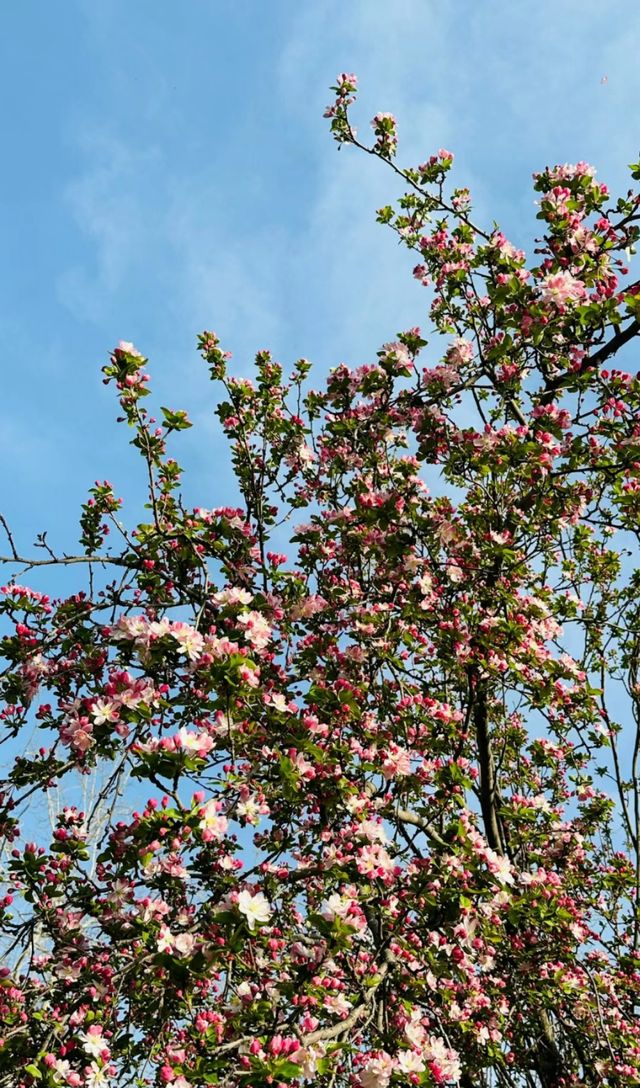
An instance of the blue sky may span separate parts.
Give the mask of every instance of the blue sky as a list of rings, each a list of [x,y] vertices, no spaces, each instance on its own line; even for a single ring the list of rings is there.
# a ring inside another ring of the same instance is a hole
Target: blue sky
[[[318,0],[314,2],[235,0],[68,0],[3,4],[0,26],[4,151],[0,185],[0,226],[4,249],[0,311],[3,407],[0,449],[4,467],[0,506],[9,516],[25,551],[38,530],[48,528],[51,540],[73,547],[76,512],[94,478],[110,478],[125,497],[138,495],[143,477],[98,371],[118,339],[132,340],[149,356],[159,403],[186,408],[198,426],[181,439],[175,453],[189,467],[187,498],[206,507],[234,500],[234,491],[203,365],[193,349],[197,331],[213,327],[233,354],[236,371],[249,374],[254,351],[268,346],[284,364],[307,356],[321,373],[341,361],[355,365],[372,360],[379,345],[410,325],[426,324],[426,294],[410,277],[411,260],[374,221],[374,210],[396,192],[389,172],[367,157],[332,145],[322,113],[336,72],[357,71],[362,88],[357,122],[362,133],[378,108],[399,117],[402,162],[417,162],[443,145],[456,153],[455,180],[473,190],[478,220],[498,220],[515,243],[529,245],[535,226],[531,173],[549,162],[590,160],[614,190],[627,187],[626,166],[638,153],[637,103],[640,99],[640,6],[623,2],[467,0]]]

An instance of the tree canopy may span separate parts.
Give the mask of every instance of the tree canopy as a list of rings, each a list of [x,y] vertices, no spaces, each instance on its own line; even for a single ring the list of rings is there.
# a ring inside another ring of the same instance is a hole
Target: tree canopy
[[[198,344],[216,390],[237,484],[238,507],[184,506],[173,435],[191,425],[185,412],[162,407],[159,421],[149,412],[147,359],[122,341],[104,369],[149,479],[144,511],[126,517],[111,483],[97,482],[81,511],[78,554],[57,553],[44,535],[35,554],[25,553],[4,519],[1,711],[7,766],[0,793],[1,866],[0,1083],[7,1086],[325,1086],[622,1086],[640,1084],[640,569],[637,546],[640,505],[640,377],[616,367],[616,356],[640,332],[640,289],[627,267],[640,231],[638,190],[613,198],[587,163],[549,167],[534,177],[540,234],[533,263],[495,227],[476,224],[468,190],[449,184],[453,155],[444,149],[412,169],[398,167],[394,116],[377,113],[371,146],[360,141],[351,123],[356,77],[342,73],[327,114],[334,137],[385,162],[402,180],[405,195],[377,215],[417,257],[413,275],[429,290],[429,329],[402,330],[366,366],[334,368],[319,390],[311,389],[306,359],[286,372],[265,350],[257,355],[254,380],[239,378],[214,332],[202,333]],[[77,590],[56,599],[39,589],[58,565],[77,576]],[[70,783],[90,785],[86,809],[61,802]],[[54,818],[48,835],[39,817],[48,802]]]

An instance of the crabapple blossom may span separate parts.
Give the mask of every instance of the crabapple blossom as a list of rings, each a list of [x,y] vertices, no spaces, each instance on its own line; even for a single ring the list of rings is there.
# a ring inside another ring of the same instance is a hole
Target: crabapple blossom
[[[383,1051],[368,1061],[359,1074],[359,1083],[362,1088],[387,1088],[391,1079],[395,1066],[393,1058],[387,1053]]]
[[[561,271],[547,275],[541,282],[541,296],[544,301],[559,307],[563,307],[567,304],[581,301],[586,295],[586,289],[584,283],[568,271]]]
[[[267,900],[262,892],[257,892],[253,894],[245,889],[238,894],[237,903],[237,910],[246,917],[249,929],[253,931],[257,924],[267,924],[271,915],[271,908]]]
[[[106,1041],[102,1034],[101,1028],[94,1027],[85,1032],[79,1034],[78,1038],[85,1053],[94,1058],[100,1058],[105,1051],[108,1052]]]

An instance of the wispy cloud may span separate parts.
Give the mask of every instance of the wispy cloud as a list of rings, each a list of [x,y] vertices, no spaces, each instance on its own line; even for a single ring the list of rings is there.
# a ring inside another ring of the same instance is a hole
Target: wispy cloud
[[[77,228],[85,235],[85,260],[66,267],[60,274],[58,288],[61,299],[77,317],[98,322],[104,316],[106,303],[110,296],[122,288],[134,265],[150,253],[150,242],[156,242],[158,225],[154,218],[152,203],[145,199],[145,189],[157,190],[158,179],[162,177],[160,154],[156,148],[137,149],[105,131],[83,131],[76,137],[85,164],[83,170],[66,188],[64,198]]]

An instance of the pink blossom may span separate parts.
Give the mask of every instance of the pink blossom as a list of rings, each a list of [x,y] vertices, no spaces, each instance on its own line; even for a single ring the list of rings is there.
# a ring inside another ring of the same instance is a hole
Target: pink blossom
[[[448,1047],[442,1038],[430,1036],[424,1050],[424,1057],[429,1062],[431,1070],[438,1083],[458,1083],[462,1071],[458,1055],[456,1051]]]
[[[98,1025],[91,1025],[86,1032],[79,1035],[79,1040],[85,1053],[96,1058],[102,1057],[105,1052],[108,1054],[107,1042],[102,1033],[102,1028]]]
[[[212,799],[200,809],[200,828],[204,831],[203,838],[206,841],[219,840],[223,839],[227,831],[228,821],[226,817],[220,814],[221,804],[218,800]]]
[[[544,301],[560,308],[569,303],[576,303],[582,301],[586,295],[586,288],[582,282],[567,271],[560,271],[546,276],[541,282],[541,296]]]
[[[396,745],[391,745],[389,750],[383,762],[383,772],[386,779],[399,778],[403,777],[411,773],[411,753],[408,751]]]
[[[133,343],[120,340],[118,344],[117,350],[124,353],[143,360],[143,355],[134,347]]]
[[[215,740],[206,732],[192,732],[182,727],[177,735],[176,739],[181,749],[188,752],[192,752],[201,757],[205,756],[215,747]]]
[[[387,1088],[395,1067],[394,1059],[385,1051],[380,1051],[375,1056],[370,1058],[361,1070],[359,1074],[359,1081],[361,1088]]]
[[[91,711],[95,724],[98,725],[110,722],[117,722],[119,718],[119,713],[116,704],[107,700],[101,699],[97,699],[95,702]]]
[[[356,864],[359,872],[363,874],[371,874],[383,876],[393,872],[395,867],[392,859],[385,848],[379,844],[375,843],[370,845],[361,847],[357,852]]]
[[[214,594],[212,599],[217,603],[223,605],[246,605],[250,603],[252,599],[252,595],[249,591],[236,586],[234,587],[228,587]]]
[[[458,337],[453,342],[447,352],[446,357],[449,365],[455,367],[464,365],[468,363],[473,359],[474,351],[474,346],[470,341],[462,337]]]
[[[261,614],[256,611],[248,611],[241,613],[238,617],[238,623],[245,628],[245,638],[257,649],[263,649],[268,643],[271,636],[271,627],[268,621]]]
[[[171,635],[178,644],[179,648],[179,652],[186,656],[191,660],[195,660],[201,655],[204,644],[204,640],[202,635],[197,630],[185,623],[176,622],[171,625]]]

